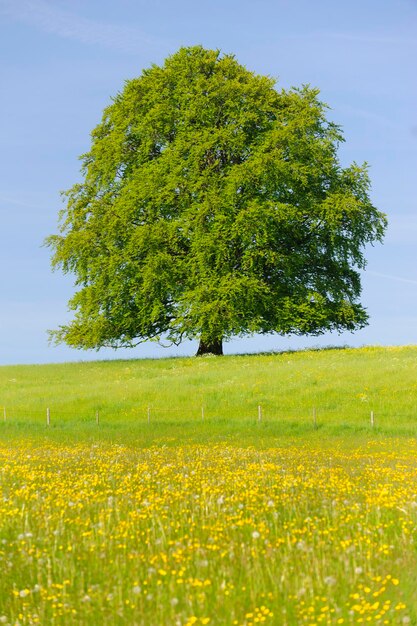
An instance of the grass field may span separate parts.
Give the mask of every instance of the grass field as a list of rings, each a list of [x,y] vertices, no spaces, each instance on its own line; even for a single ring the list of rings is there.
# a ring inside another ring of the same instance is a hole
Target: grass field
[[[321,434],[369,432],[370,412],[374,410],[376,431],[383,434],[404,435],[417,435],[417,347],[388,348],[336,349],[288,353],[214,358],[178,358],[170,359],[92,362],[51,365],[0,367],[0,433],[10,437],[14,433],[44,433],[46,407],[51,410],[51,429],[58,438],[106,438],[130,441],[133,436],[139,443],[159,441],[161,436],[177,441],[204,440],[228,435],[232,437],[253,436],[258,439],[261,432],[266,436],[302,434],[312,429],[314,408]],[[262,429],[257,429],[258,405],[262,407]],[[101,423],[100,434],[95,427],[95,416],[98,409]],[[1,418],[1,406],[6,408],[6,424]],[[150,428],[147,428],[148,407],[150,407]]]
[[[6,407],[6,420],[0,422],[0,625],[70,625],[189,626],[207,624],[214,626],[375,624],[384,625],[417,625],[417,480],[416,347],[331,350],[238,357],[128,361],[0,368],[0,403]],[[51,408],[51,426],[45,426],[45,407]],[[375,428],[368,423],[371,409],[375,416]],[[258,405],[262,405],[262,420],[258,423]],[[312,420],[313,407],[317,415],[317,429]],[[94,420],[99,409],[100,425]]]

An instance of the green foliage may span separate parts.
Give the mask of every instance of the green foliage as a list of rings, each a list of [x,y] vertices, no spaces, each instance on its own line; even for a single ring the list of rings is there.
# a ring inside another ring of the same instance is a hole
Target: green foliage
[[[176,344],[184,338],[199,338],[208,344],[236,335],[252,333],[319,334],[328,330],[353,330],[366,324],[367,314],[358,301],[361,289],[358,270],[365,267],[364,245],[382,240],[386,218],[370,203],[367,165],[342,168],[337,159],[337,147],[343,139],[340,128],[325,119],[326,107],[318,98],[318,90],[306,88],[276,91],[273,80],[250,72],[230,56],[198,47],[180,49],[161,66],[153,66],[128,83],[104,112],[102,122],[93,130],[91,150],[83,156],[83,182],[66,191],[67,207],[61,212],[60,233],[46,239],[53,251],[53,266],[75,275],[77,291],[69,304],[76,318],[54,333],[55,339],[80,348],[132,346],[146,339],[158,339],[163,335]]]

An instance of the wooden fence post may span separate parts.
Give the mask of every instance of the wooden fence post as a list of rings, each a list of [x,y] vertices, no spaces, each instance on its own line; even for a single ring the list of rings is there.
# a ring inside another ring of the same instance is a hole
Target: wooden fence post
[[[48,427],[50,424],[50,410],[48,407],[46,410],[46,423]]]
[[[201,418],[203,422],[204,420],[204,406],[202,406],[201,409]]]
[[[149,425],[150,422],[150,406],[148,406],[147,411],[147,419]]]
[[[98,426],[100,422],[99,421],[99,412],[100,411],[96,410],[96,423]]]
[[[7,416],[6,412],[6,408],[4,406],[3,408],[3,414],[4,422],[6,422]]]
[[[374,428],[374,411],[372,410],[370,414],[370,423],[372,428]]]
[[[313,418],[314,428],[317,429],[317,420],[316,409],[317,408],[313,407]]]
[[[261,422],[262,418],[262,409],[261,405],[258,405],[258,422]]]

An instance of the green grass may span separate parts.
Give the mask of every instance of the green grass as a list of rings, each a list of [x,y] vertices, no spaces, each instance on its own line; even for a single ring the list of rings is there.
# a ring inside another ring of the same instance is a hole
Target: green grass
[[[360,624],[396,626],[417,625],[416,567],[417,489],[416,439],[388,438],[347,450],[334,440],[331,448],[304,438],[291,445],[277,445],[264,450],[236,445],[155,446],[149,449],[124,445],[28,441],[0,443],[0,623],[10,626],[125,626],[259,626],[334,626]]]
[[[135,626],[257,626],[329,626],[357,624],[417,626],[417,597],[415,586],[417,531],[417,346],[394,348],[337,349],[244,356],[121,361],[0,367],[0,406],[6,408],[6,421],[0,419],[0,623],[9,626],[78,626],[128,624]],[[51,410],[51,425],[46,427],[46,407]],[[370,411],[374,411],[375,427],[370,426]],[[258,406],[262,406],[262,420],[258,422]]]
[[[308,434],[312,436],[370,434],[370,411],[375,415],[374,435],[417,435],[417,346],[389,348],[332,349],[239,356],[86,362],[46,365],[0,367],[0,405],[6,408],[6,422],[0,417],[0,437],[47,435],[59,439],[104,439],[136,442],[145,446],[162,439],[164,443],[223,439],[269,442],[271,437],[294,436]],[[51,412],[51,427],[45,428],[47,406]],[[258,405],[262,406],[262,423],[258,423]],[[317,416],[317,433],[314,429],[313,408]],[[100,427],[96,423],[96,411],[99,411]],[[148,425],[148,406],[150,410],[150,421]]]

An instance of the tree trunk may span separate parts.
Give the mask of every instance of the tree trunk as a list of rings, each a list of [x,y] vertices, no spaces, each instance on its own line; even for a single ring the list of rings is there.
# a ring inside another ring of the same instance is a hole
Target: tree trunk
[[[223,355],[223,350],[222,339],[206,340],[200,339],[198,350],[195,356],[201,356],[207,354],[219,355]]]

